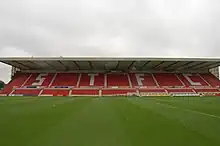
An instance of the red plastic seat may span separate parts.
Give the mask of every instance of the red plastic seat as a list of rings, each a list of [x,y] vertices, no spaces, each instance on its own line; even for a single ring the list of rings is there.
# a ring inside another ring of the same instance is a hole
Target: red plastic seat
[[[108,87],[118,86],[119,87],[129,87],[128,75],[125,73],[119,73],[121,74],[117,73],[111,73],[107,74],[107,83]]]
[[[42,93],[41,94],[41,95],[45,95],[60,96],[68,96],[70,91],[69,89],[44,89]]]
[[[55,74],[49,73],[48,74],[46,73],[38,74],[40,73],[33,73],[26,83],[25,84],[24,86],[43,86],[48,87],[52,80]]]
[[[31,74],[25,73],[17,73],[14,77],[6,86],[3,90],[2,92],[3,94],[7,94],[7,95],[11,93],[13,89],[13,87],[17,87],[17,88],[21,87],[23,83],[27,80],[30,75]]]
[[[170,88],[166,89],[168,92],[169,93],[193,93],[194,92],[193,89],[189,88]]]
[[[220,86],[220,80],[213,75],[214,74],[208,73],[206,74],[200,74],[211,86],[215,87]]]
[[[166,92],[164,88],[140,88],[139,91],[142,92],[153,92],[151,93],[156,92],[154,93],[158,92],[158,93],[162,92]]]
[[[82,95],[80,96],[85,95],[86,96],[87,95],[94,96],[98,96],[99,94],[99,89],[73,89],[71,95],[73,96]]]
[[[186,87],[193,86],[210,86],[205,82],[207,81],[205,81],[201,78],[199,74],[178,74],[179,77],[185,85]]]
[[[38,96],[41,90],[42,89],[17,89],[11,94],[17,95],[30,96]]]
[[[84,87],[92,86],[103,87],[104,85],[104,74],[99,73],[95,74],[82,73],[81,76],[80,82],[79,86],[86,86]]]
[[[78,78],[78,74],[74,73],[57,73],[56,77],[53,82],[51,86],[76,86],[77,84]]]
[[[196,93],[207,92],[220,92],[217,88],[194,88],[194,91],[198,92]]]
[[[107,95],[105,96],[110,95],[126,95],[132,93],[136,93],[136,89],[103,89],[102,91],[102,95]]]
[[[132,84],[133,87],[144,86],[151,86],[149,87],[153,86],[157,86],[157,85],[153,78],[151,74],[130,74],[130,76]]]
[[[176,75],[173,73],[155,73],[154,76],[158,83],[161,87],[164,86],[183,86],[183,85]]]

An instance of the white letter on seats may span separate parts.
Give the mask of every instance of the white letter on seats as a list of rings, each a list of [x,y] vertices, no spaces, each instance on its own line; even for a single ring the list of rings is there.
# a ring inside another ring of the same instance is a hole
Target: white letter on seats
[[[184,76],[187,80],[192,86],[198,86],[202,84],[198,82],[193,82],[190,78],[190,76],[193,76],[190,74],[184,74]]]
[[[97,74],[88,74],[89,77],[90,75],[90,84],[88,85],[93,86],[94,86],[95,76],[97,76]]]
[[[32,85],[37,86],[41,86],[46,78],[44,77],[48,75],[49,74],[39,74],[37,78],[36,77],[36,82],[32,83]]]
[[[137,82],[139,86],[143,86],[142,80],[143,81],[144,80],[143,76],[145,75],[143,74],[135,74]]]

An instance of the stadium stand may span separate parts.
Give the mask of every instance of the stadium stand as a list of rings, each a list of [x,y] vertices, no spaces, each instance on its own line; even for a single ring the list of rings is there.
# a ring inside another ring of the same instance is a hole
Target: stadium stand
[[[7,85],[4,89],[3,88],[2,94],[6,94],[9,95],[12,91],[13,93],[14,88],[20,88],[25,82],[28,78],[29,76],[29,74],[25,73],[17,73],[13,78]]]
[[[65,69],[61,69],[62,66],[57,66],[57,70],[54,71],[50,66],[43,66],[39,70],[39,65],[35,68],[34,66],[22,65],[25,61],[40,62],[40,61],[47,65],[47,60],[54,63],[61,62],[63,58],[48,58],[44,59],[40,58],[35,59],[25,58],[22,60],[16,59],[17,62],[21,61],[22,63],[13,64],[14,58],[2,58],[0,61],[19,68],[19,70],[8,84],[3,90],[1,94],[11,96],[115,96],[119,95],[130,96],[166,96],[170,95],[175,96],[209,95],[219,95],[220,93],[219,87],[220,83],[219,79],[209,72],[210,67],[206,65],[208,63],[212,65],[219,65],[219,60],[203,60],[205,66],[201,66],[201,58],[199,61],[187,59],[188,61],[181,59],[170,60],[166,64],[166,66],[162,66],[163,62],[167,62],[163,58],[157,59],[156,63],[160,60],[162,61],[154,66],[148,66],[148,68],[144,68],[149,61],[149,59],[143,59],[138,62],[142,62],[143,66],[139,66],[134,63],[136,59],[127,59],[119,58],[116,65],[110,66],[109,70],[105,65],[116,59],[110,59],[100,58],[98,67],[96,64],[97,60],[87,58],[89,66],[85,67],[85,59],[82,65],[80,63],[80,59],[74,58],[66,60],[62,63]],[[194,65],[198,62],[202,69],[202,70],[195,69],[188,66],[192,62]],[[127,63],[127,66],[120,68],[120,62]],[[184,70],[175,70],[178,68],[178,62]],[[185,68],[182,64],[181,60],[186,64]],[[151,59],[152,64],[155,64],[153,59]],[[71,62],[75,62],[70,67]],[[69,66],[65,65],[67,61]],[[156,65],[156,70],[151,70],[155,68]],[[99,68],[95,70],[94,67]],[[104,63],[101,66],[100,63]]]
[[[80,78],[79,85],[81,87],[104,87],[104,74],[98,73],[92,73],[94,74],[90,73],[92,74],[88,73],[82,73]]]
[[[134,74],[130,74],[131,78],[132,86],[135,87],[155,87],[159,86],[157,82],[158,81],[155,81],[152,75],[153,74],[141,74],[135,73],[137,74],[132,73]]]
[[[177,74],[171,73],[158,73],[154,74],[154,76],[157,81],[160,87],[161,86],[169,86],[167,87],[172,86],[170,87],[175,86],[183,86],[183,85],[176,75]]]
[[[53,86],[51,87],[56,87],[71,86],[75,86],[76,88],[78,79],[78,74],[74,73],[56,73],[58,74],[54,74],[53,80],[51,86],[49,87]]]
[[[100,90],[98,88],[88,89],[90,88],[85,89],[79,88],[75,88],[77,89],[73,89],[70,94],[72,96],[99,96],[100,94]]]
[[[168,88],[166,89],[168,93],[194,93],[195,91],[191,88]]]
[[[27,80],[24,84],[24,86],[28,87],[31,86],[35,86],[40,87],[38,86],[48,87],[50,84],[54,76],[54,74],[50,73],[32,73],[31,75],[30,73],[30,78],[27,78]]]
[[[209,84],[202,78],[201,77],[199,74],[178,74],[179,77],[182,81],[186,87],[195,86],[209,86]]]
[[[102,95],[107,96],[114,96],[123,95],[125,96],[130,95],[137,95],[136,89],[125,89],[127,88],[123,89],[111,89],[107,88],[107,89],[100,90],[102,91]]]
[[[29,89],[20,88],[16,88],[16,89],[12,91],[11,95],[20,96],[38,96],[41,90],[42,89],[33,89],[29,88]]]
[[[107,86],[111,88],[112,87],[123,87],[127,88],[126,87],[128,88],[130,86],[129,83],[128,74],[126,73],[120,73],[122,74],[114,73],[109,73],[104,75],[108,76],[107,77]]]
[[[48,88],[50,89],[46,89],[42,90],[41,94],[39,92],[38,96],[40,94],[40,96],[69,96],[70,89],[64,89],[66,88],[62,89],[63,88],[59,89],[55,89],[57,88],[52,89]]]
[[[203,76],[203,79],[207,81],[211,86],[215,87],[219,87],[220,85],[220,81],[218,80],[216,80],[216,78],[213,74],[209,73],[210,74],[205,73],[207,74],[200,74],[202,78]]]

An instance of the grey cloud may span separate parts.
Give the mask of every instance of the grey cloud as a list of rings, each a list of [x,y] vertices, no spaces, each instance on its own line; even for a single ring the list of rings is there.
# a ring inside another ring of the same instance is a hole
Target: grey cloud
[[[80,1],[58,0],[23,0],[19,1],[13,0],[1,0],[0,5],[0,56],[13,56],[17,54],[21,56],[33,55],[34,56],[110,56],[169,56],[210,57],[218,57],[220,54],[220,26],[220,1],[216,0],[123,0],[84,0]],[[16,52],[21,52],[16,54],[11,51],[5,51],[11,47]]]

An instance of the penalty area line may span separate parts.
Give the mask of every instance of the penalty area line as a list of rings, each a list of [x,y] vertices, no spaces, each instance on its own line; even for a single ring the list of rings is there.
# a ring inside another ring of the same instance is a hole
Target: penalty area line
[[[201,115],[208,116],[214,118],[220,119],[220,116],[218,116],[206,113],[193,110],[181,108],[174,106],[162,103],[158,102],[155,103],[161,105],[171,108],[176,109],[181,109],[181,110],[193,113]]]

